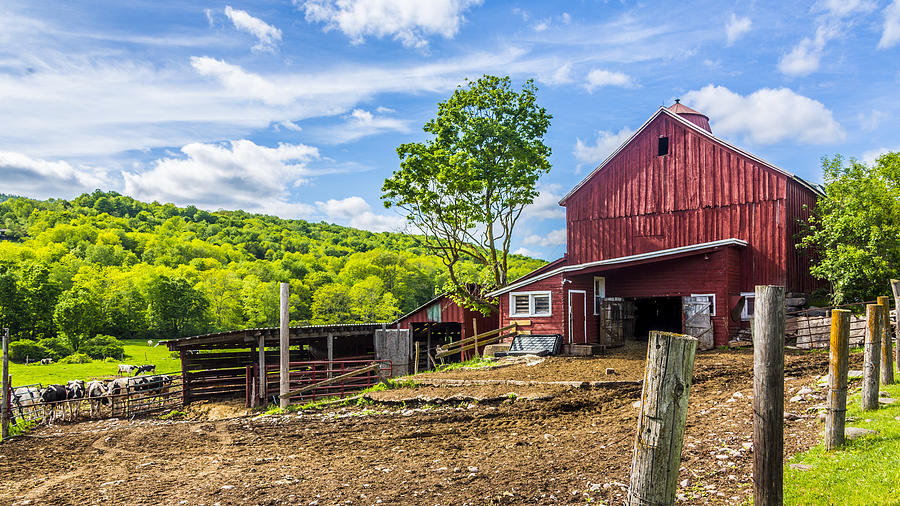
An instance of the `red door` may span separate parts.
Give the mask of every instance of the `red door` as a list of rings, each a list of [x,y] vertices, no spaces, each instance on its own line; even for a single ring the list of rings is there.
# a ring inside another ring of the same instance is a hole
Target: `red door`
[[[569,320],[569,343],[587,343],[586,328],[586,291],[581,291],[572,290],[568,292]]]

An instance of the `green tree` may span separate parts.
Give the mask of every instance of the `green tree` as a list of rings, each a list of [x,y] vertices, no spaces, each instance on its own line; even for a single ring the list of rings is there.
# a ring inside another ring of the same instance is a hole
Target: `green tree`
[[[158,275],[150,283],[148,291],[148,310],[149,320],[154,329],[158,331],[161,337],[177,337],[204,330],[206,321],[206,314],[209,304],[203,293],[193,288],[189,282],[183,278],[164,275]]]
[[[55,335],[53,315],[59,293],[58,287],[50,278],[50,271],[46,265],[32,262],[27,262],[23,264],[16,288],[20,297],[22,312],[21,330],[23,334],[35,340]]]
[[[349,288],[344,285],[334,283],[325,285],[318,289],[313,296],[312,308],[313,324],[326,324],[351,323],[356,321],[352,312],[353,302],[354,302],[349,293]]]
[[[439,103],[437,117],[425,123],[424,130],[433,135],[428,141],[403,144],[397,150],[402,167],[384,182],[382,189],[386,207],[396,206],[406,211],[410,225],[426,234],[425,245],[441,257],[449,272],[450,286],[456,299],[466,305],[484,308],[479,292],[470,290],[471,282],[492,286],[504,286],[508,283],[509,252],[513,229],[523,210],[538,194],[536,184],[540,176],[550,171],[550,148],[542,142],[552,116],[537,104],[533,81],[527,81],[519,92],[513,90],[508,77],[485,76],[460,88],[445,102]],[[488,279],[463,279],[458,268],[468,258],[487,268]]]
[[[820,199],[809,221],[808,229],[797,247],[808,249],[813,255],[812,274],[830,283],[834,304],[874,299],[878,295],[890,293],[889,283],[890,277],[897,277],[900,266],[900,153],[890,153],[880,157],[871,168],[853,159],[846,165],[841,156],[822,159],[826,196]]]
[[[60,298],[54,310],[54,321],[73,351],[77,352],[84,341],[93,337],[102,323],[102,314],[99,300],[88,289],[77,287],[64,293]]]

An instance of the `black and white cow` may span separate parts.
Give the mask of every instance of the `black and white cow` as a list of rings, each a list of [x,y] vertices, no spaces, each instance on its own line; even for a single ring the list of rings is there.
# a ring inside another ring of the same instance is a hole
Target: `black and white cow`
[[[137,368],[137,366],[135,365],[123,364],[119,364],[118,367],[118,372],[119,376],[129,374]]]
[[[134,372],[134,376],[145,373],[155,373],[156,366],[152,364],[137,366]]]
[[[13,406],[18,412],[19,416],[24,418],[27,412],[35,411],[41,400],[41,389],[37,386],[23,386],[14,389],[12,395],[11,402]]]
[[[80,410],[81,400],[85,398],[86,390],[84,380],[70,380],[66,387],[68,406],[73,420],[77,418],[80,414]]]
[[[48,365],[53,363],[53,359],[51,358],[45,358],[40,360],[40,364],[43,365]]]
[[[116,412],[116,406],[120,405],[123,415],[125,411],[125,404],[127,400],[127,396],[130,390],[130,386],[131,378],[126,377],[124,378],[118,378],[113,380],[107,384],[107,390],[106,394],[110,402],[111,410],[111,416],[115,416]]]
[[[102,381],[94,380],[87,384],[86,389],[86,394],[90,404],[92,418],[100,415],[101,405],[110,406],[110,400],[107,396],[107,387]]]
[[[65,386],[57,384],[55,385],[50,385],[41,392],[41,401],[44,406],[44,423],[51,423],[56,416],[57,410],[60,406],[61,401],[65,401],[67,398],[67,390]]]

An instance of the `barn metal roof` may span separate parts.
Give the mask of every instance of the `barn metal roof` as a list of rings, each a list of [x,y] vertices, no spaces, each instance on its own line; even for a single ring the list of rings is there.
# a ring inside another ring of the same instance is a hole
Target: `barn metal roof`
[[[684,126],[740,154],[749,158],[766,167],[792,179],[813,192],[821,196],[826,196],[821,186],[810,183],[799,177],[761,158],[731,144],[679,115],[675,110],[661,107],[648,119],[627,139],[612,153],[577,185],[559,201],[559,205],[565,206],[567,200],[583,186],[597,173],[601,170],[654,120],[661,114],[665,114],[679,122]],[[674,106],[679,106],[690,111],[685,114],[693,114],[704,115],[679,103]]]
[[[551,277],[558,274],[599,267],[619,267],[630,263],[651,260],[664,259],[668,257],[701,252],[705,250],[728,246],[743,247],[747,246],[748,242],[735,238],[726,239],[667,249],[597,261],[560,267],[509,285],[489,293],[488,296],[497,296],[522,287],[537,281]]]

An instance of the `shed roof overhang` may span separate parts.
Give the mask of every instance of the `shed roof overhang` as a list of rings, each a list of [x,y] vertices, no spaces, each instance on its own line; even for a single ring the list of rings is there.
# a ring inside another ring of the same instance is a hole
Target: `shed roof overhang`
[[[204,349],[247,348],[258,343],[260,338],[263,338],[266,346],[278,346],[281,330],[277,327],[245,329],[214,333],[162,341],[172,351]],[[370,335],[382,324],[359,324],[317,325],[298,327],[290,327],[289,332],[289,338],[291,345],[302,344],[311,339],[317,339],[326,337],[330,335],[337,338]]]
[[[597,272],[604,270],[633,266],[651,262],[656,262],[713,251],[725,247],[746,247],[748,243],[746,241],[734,238],[727,239],[673,248],[585,263],[559,267],[536,276],[530,277],[489,293],[488,296],[497,296],[526,286],[532,283],[560,274],[573,274]]]

